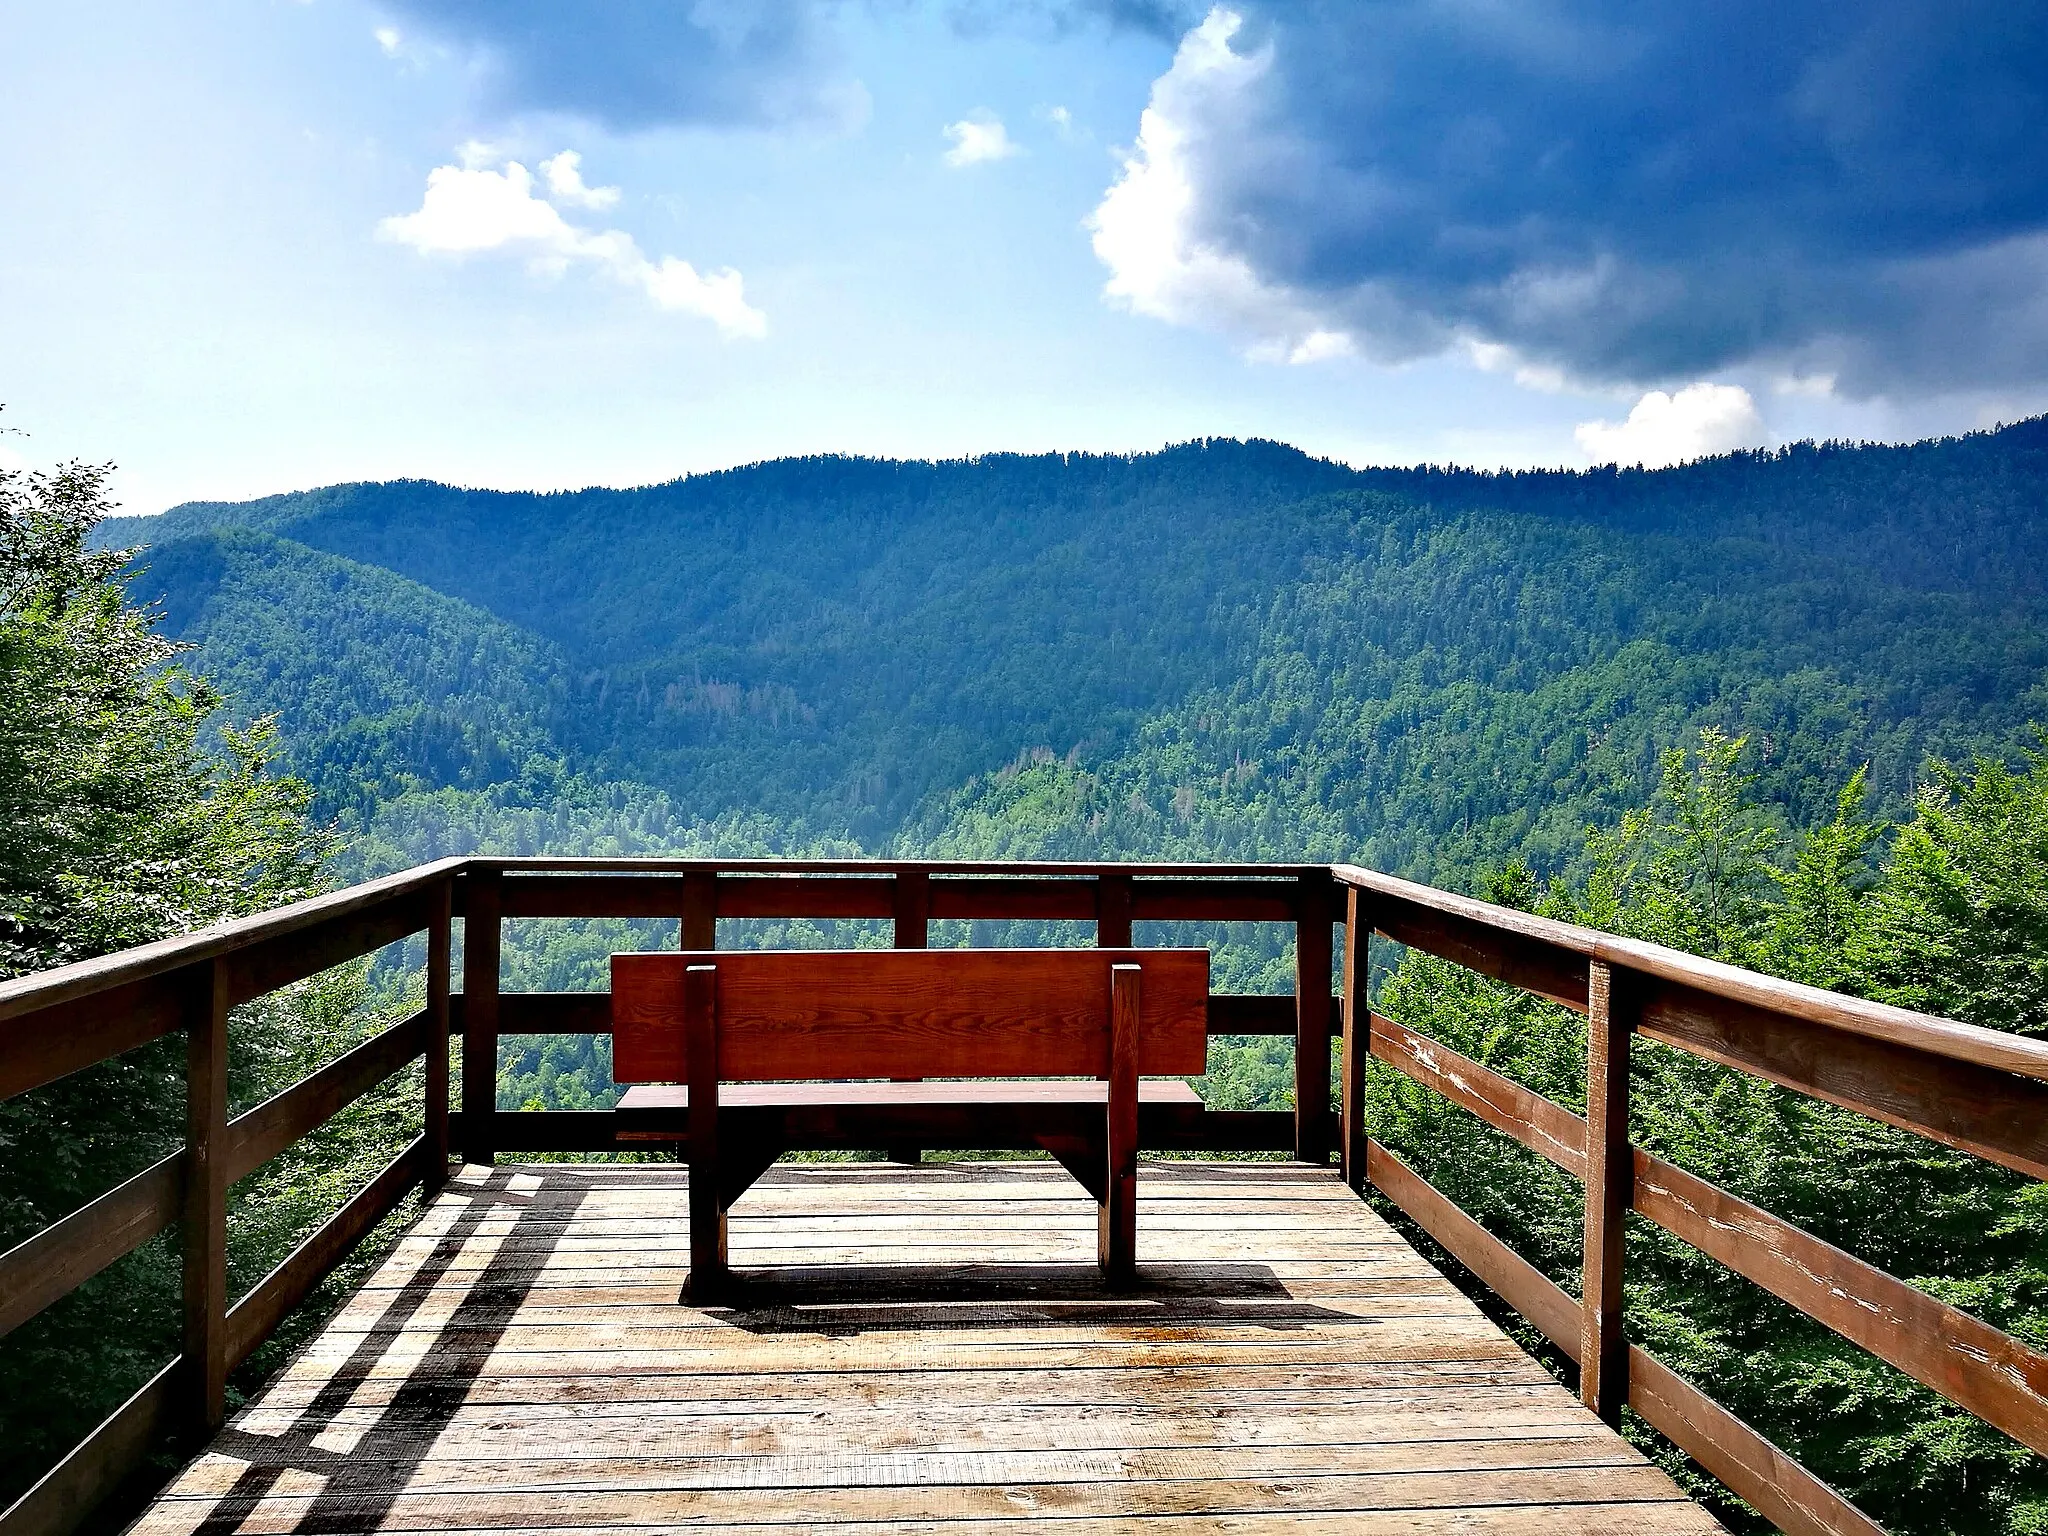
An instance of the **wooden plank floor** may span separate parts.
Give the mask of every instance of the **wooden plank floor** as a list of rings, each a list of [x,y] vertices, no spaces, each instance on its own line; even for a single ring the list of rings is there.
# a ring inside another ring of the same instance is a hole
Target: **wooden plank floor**
[[[1140,1177],[1141,1292],[1114,1298],[1095,1280],[1093,1204],[1050,1164],[781,1166],[740,1203],[732,1221],[732,1257],[749,1282],[736,1307],[698,1310],[678,1303],[687,1254],[685,1175],[675,1168],[553,1165],[466,1171],[316,1341],[192,1463],[134,1527],[140,1533],[717,1529],[758,1533],[1019,1530],[1022,1519],[1059,1519],[1062,1530],[1192,1532],[1714,1533],[1721,1528],[1517,1348],[1329,1172],[1277,1164],[1146,1164]]]

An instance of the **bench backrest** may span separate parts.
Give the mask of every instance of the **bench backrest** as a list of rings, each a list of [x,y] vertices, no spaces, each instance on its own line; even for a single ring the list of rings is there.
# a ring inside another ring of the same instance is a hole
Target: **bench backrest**
[[[1146,1075],[1196,1075],[1206,1070],[1208,951],[1196,949],[942,950],[660,952],[612,956],[613,1077],[618,1083],[687,1082],[685,975],[690,966],[716,966],[717,1078],[727,1082],[877,1078],[1102,1076],[1109,1071],[1112,965],[1140,966],[1139,1073]]]

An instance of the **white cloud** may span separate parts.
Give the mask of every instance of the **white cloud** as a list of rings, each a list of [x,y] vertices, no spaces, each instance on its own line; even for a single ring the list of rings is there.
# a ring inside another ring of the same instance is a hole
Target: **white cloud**
[[[386,56],[395,57],[399,54],[403,40],[397,29],[387,26],[374,29],[373,37]]]
[[[1638,464],[1648,468],[1668,466],[1758,443],[1765,434],[1762,419],[1749,392],[1738,386],[1696,382],[1671,393],[1651,390],[1639,399],[1625,422],[1590,421],[1575,428],[1577,444],[1597,463]]]
[[[664,258],[657,264],[647,264],[636,276],[660,308],[698,315],[713,322],[725,336],[758,338],[766,334],[766,315],[749,305],[744,297],[741,274],[730,268],[700,274],[691,264],[673,256]]]
[[[554,255],[580,255],[584,236],[572,228],[553,205],[533,195],[533,178],[523,165],[511,161],[503,171],[448,165],[430,171],[421,208],[413,213],[385,218],[378,226],[380,237],[433,254],[466,254],[520,245]]]
[[[1510,374],[1517,385],[1540,392],[1552,394],[1561,393],[1569,387],[1569,381],[1562,370],[1552,365],[1529,363],[1513,347],[1466,337],[1464,345],[1469,360],[1483,372]]]
[[[517,160],[493,170],[487,146],[464,145],[461,164],[436,167],[429,175],[421,207],[413,213],[385,218],[378,226],[378,236],[430,255],[461,257],[483,253],[523,254],[534,271],[556,276],[577,264],[585,264],[645,293],[659,308],[709,319],[727,338],[765,336],[766,316],[745,300],[741,275],[730,268],[704,273],[673,255],[650,261],[630,234],[616,230],[591,230],[571,223],[552,202],[536,194],[534,176]],[[541,164],[551,192],[563,201],[601,208],[617,198],[617,188],[588,188],[582,183],[576,154],[566,151]]]
[[[1243,258],[1204,238],[1197,226],[1191,168],[1202,134],[1229,131],[1237,106],[1272,66],[1271,46],[1243,55],[1229,47],[1242,18],[1219,7],[1182,40],[1170,70],[1155,83],[1134,144],[1118,177],[1087,222],[1096,255],[1110,271],[1104,295],[1140,315],[1222,332],[1238,339],[1253,360],[1304,363],[1350,354],[1356,349],[1350,333],[1332,326],[1283,288],[1262,282]]]
[[[1021,148],[1010,139],[1003,123],[993,115],[979,114],[945,126],[942,132],[952,145],[943,156],[946,165],[958,168],[1005,159],[1021,153]]]
[[[621,194],[618,187],[590,187],[583,182],[580,169],[581,157],[577,151],[565,150],[540,163],[539,168],[553,196],[563,202],[595,210],[611,207],[619,201]]]

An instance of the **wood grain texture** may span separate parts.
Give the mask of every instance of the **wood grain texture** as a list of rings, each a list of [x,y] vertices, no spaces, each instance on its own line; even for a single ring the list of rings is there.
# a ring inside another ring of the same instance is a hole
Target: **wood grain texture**
[[[0,1254],[0,1337],[9,1332],[114,1262],[179,1220],[185,1183],[184,1154],[176,1152]]]
[[[464,1115],[461,1154],[466,1162],[488,1165],[497,1150],[490,1137],[496,1121],[496,1072],[498,1051],[503,882],[494,871],[477,870],[464,877],[463,1008],[463,1049],[461,1057],[461,1096],[464,1109],[484,1112]]]
[[[1586,1122],[1580,1117],[1467,1056],[1375,1013],[1371,1018],[1372,1054],[1417,1082],[1433,1090],[1512,1137],[1575,1177],[1584,1177]]]
[[[434,892],[434,908],[426,929],[426,1069],[420,1078],[420,1119],[426,1140],[422,1181],[431,1197],[449,1178],[449,1031],[451,1024],[451,967],[455,953],[455,883],[451,882]]]
[[[1127,1287],[1135,1280],[1139,1115],[1138,1060],[1144,1001],[1142,969],[1137,964],[1117,964],[1111,972],[1112,1043],[1107,1091],[1106,1179],[1098,1213],[1098,1264],[1113,1287]]]
[[[1579,1354],[1582,1402],[1604,1419],[1617,1425],[1627,1397],[1628,1347],[1624,1329],[1623,1298],[1625,1218],[1629,1205],[1633,1170],[1629,1129],[1631,1040],[1633,1020],[1629,978],[1599,960],[1590,962],[1588,996],[1587,1113],[1584,1176],[1581,1340]]]
[[[226,1313],[226,1351],[230,1369],[244,1361],[267,1339],[281,1321],[337,1266],[371,1229],[397,1206],[414,1185],[422,1183],[431,1163],[428,1141],[423,1137],[415,1140],[303,1241]]]
[[[1098,883],[1092,879],[1039,877],[1018,879],[942,878],[931,876],[932,916],[958,920],[990,919],[999,920],[1084,921],[1095,915]]]
[[[192,983],[190,975],[170,972],[110,985],[103,991],[57,999],[36,1011],[0,1021],[0,1100],[30,1091],[179,1029],[184,1023],[184,999]],[[200,962],[197,969],[204,970],[211,962]]]
[[[1449,1253],[1532,1323],[1561,1351],[1576,1361],[1581,1347],[1579,1303],[1453,1204],[1390,1150],[1375,1140],[1367,1142],[1366,1178]]]
[[[1331,1039],[1330,985],[1333,961],[1333,924],[1337,916],[1334,888],[1326,874],[1300,876],[1296,896],[1295,977],[1296,1020],[1294,1074],[1296,1123],[1295,1160],[1318,1165],[1327,1164],[1332,1148],[1329,1134]]]
[[[2048,1042],[1920,1013],[1750,971],[1652,943],[1618,937],[1406,881],[1342,863],[1331,868],[1337,882],[1375,895],[1374,922],[1392,937],[1404,923],[1419,947],[1584,1011],[1584,960],[1597,959],[1645,978],[1702,995],[1682,1005],[1712,1014],[1715,1001],[1735,1004],[1933,1056],[2048,1082]],[[1660,1007],[1661,987],[1647,987],[1643,1001],[1646,1015]]]
[[[614,1079],[622,1083],[687,1081],[679,983],[687,965],[713,959],[717,964],[720,1081],[915,1076],[1099,1076],[1109,1069],[1110,967],[1119,962],[1142,966],[1147,996],[1139,1070],[1147,1075],[1198,1074],[1206,1065],[1207,951],[1111,950],[874,950],[613,956]]]
[[[684,876],[679,922],[679,949],[705,951],[716,949],[719,896],[717,878],[707,873],[695,873]]]
[[[1930,1296],[1777,1217],[1639,1149],[1635,1153],[1634,1208],[1649,1219],[2036,1451],[2048,1455],[2048,1357],[2017,1339]]]
[[[419,1057],[427,1047],[429,1016],[423,1010],[367,1039],[307,1077],[226,1123],[226,1178],[232,1185]]]
[[[321,925],[334,917],[381,905],[394,896],[427,890],[465,870],[473,861],[453,857],[247,917],[234,919],[187,934],[50,970],[0,982],[0,1022],[11,1021],[68,1001],[98,997],[136,981],[166,976],[271,939]],[[4,1061],[19,1032],[0,1029],[0,1061]]]
[[[711,1302],[723,1290],[726,1278],[727,1242],[726,1200],[719,1184],[723,1132],[718,1064],[722,1029],[717,967],[709,964],[689,964],[682,969],[682,1028],[688,1092],[684,1123],[686,1153],[691,1175],[688,1187],[690,1234],[690,1297],[700,1304]]]
[[[208,1435],[223,1421],[227,1367],[227,1124],[230,990],[229,961],[217,956],[203,972],[209,984],[193,986],[189,1000],[186,1082],[187,1109],[181,1225],[182,1249],[182,1374],[179,1395],[180,1431],[189,1434]]]
[[[429,928],[438,899],[435,887],[397,893],[371,905],[336,914],[311,925],[260,940],[222,957],[231,1004],[243,1003]]]
[[[423,1132],[426,1144],[423,1154],[423,1181],[430,1197],[446,1181],[451,1147],[449,1115],[450,1101],[452,918],[452,881],[437,890],[428,928],[423,1088],[422,1095]]]
[[[605,992],[502,992],[499,999],[499,1037],[521,1034],[609,1034],[612,1029],[610,995]],[[1293,1035],[1298,1027],[1295,1000],[1289,995],[1212,994],[1208,1001],[1208,1033],[1212,1036]],[[462,995],[458,993],[451,998],[451,1029],[459,1036],[463,1027]],[[1333,1038],[1341,1033],[1342,998],[1333,995],[1329,1003]]]
[[[1825,1022],[1667,982],[1653,985],[1644,998],[1638,1027],[1645,1036],[1918,1133],[2038,1178],[2048,1178],[2048,1083],[1995,1066],[1930,1051],[1910,1041],[1845,1030]],[[2039,1043],[2008,1036],[2024,1046]]]
[[[1370,925],[1363,915],[1360,893],[1354,889],[1345,891],[1346,919],[1342,964],[1340,1125],[1338,1139],[1340,1167],[1347,1186],[1361,1193],[1365,1186],[1365,1103],[1371,1047],[1372,1016],[1364,989],[1370,974]]]
[[[1721,1482],[1745,1499],[1788,1536],[1885,1536],[1884,1530],[1820,1479],[1647,1353],[1631,1346],[1629,1362],[1631,1407]]]
[[[1133,946],[1133,883],[1130,877],[1121,875],[1104,875],[1095,882],[1094,907],[1097,948],[1128,948]]]
[[[70,1536],[112,1499],[118,1498],[126,1481],[143,1469],[171,1426],[184,1363],[175,1360],[150,1379],[53,1468],[0,1515],[0,1536]]]
[[[633,1257],[686,1252],[685,1176],[678,1168],[475,1167],[460,1174],[329,1327],[143,1514],[136,1536],[189,1536],[203,1530],[623,1531],[679,1527],[751,1533],[1016,1530],[1052,1518],[1064,1529],[1430,1536],[1714,1536],[1710,1519],[1507,1340],[1328,1172],[1275,1164],[1145,1164],[1138,1178],[1139,1219],[1148,1234],[1135,1291],[1112,1292],[1096,1274],[1094,1222],[1058,1170],[1022,1165],[855,1164],[774,1169],[731,1213],[730,1246],[738,1290],[713,1309],[676,1303],[680,1268]],[[608,1268],[585,1262],[616,1231],[628,1246]],[[1248,1211],[1267,1213],[1246,1257]],[[959,1261],[976,1232],[1000,1240]]]
[[[893,946],[898,949],[923,949],[928,947],[928,928],[931,912],[931,882],[929,876],[920,872],[909,872],[897,876],[893,883]]]

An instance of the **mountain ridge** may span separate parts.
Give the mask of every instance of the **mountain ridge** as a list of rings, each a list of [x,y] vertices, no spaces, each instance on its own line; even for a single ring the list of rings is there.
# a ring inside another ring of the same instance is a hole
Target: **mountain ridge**
[[[1752,733],[1773,794],[1806,815],[1861,761],[1883,806],[1902,807],[1929,752],[2010,751],[2048,710],[2048,418],[1985,433],[1904,445],[1797,444],[1653,471],[1355,470],[1274,442],[1206,439],[1144,455],[996,455],[937,463],[813,455],[624,490],[491,493],[421,481],[365,482],[103,524],[104,544],[154,537],[136,593],[178,576],[168,613],[250,713],[277,710],[326,803],[374,820],[393,797],[485,793],[503,811],[520,791],[661,797],[705,826],[763,816],[789,839],[848,838],[862,846],[1038,847],[1122,857],[1151,849],[1353,855],[1448,880],[1515,853],[1568,863],[1578,831],[1653,773],[1656,753],[1707,723]],[[380,678],[375,698],[320,674],[322,667]],[[203,592],[201,546],[235,565]],[[1022,809],[1017,774],[1051,792]]]

